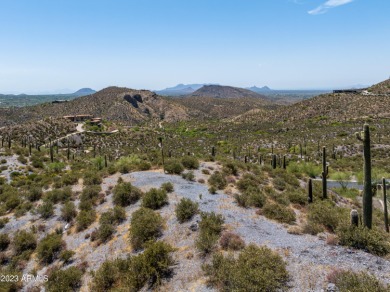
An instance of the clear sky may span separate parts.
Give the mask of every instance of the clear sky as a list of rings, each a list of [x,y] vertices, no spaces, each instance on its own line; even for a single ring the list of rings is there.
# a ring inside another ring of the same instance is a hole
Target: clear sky
[[[98,90],[111,85],[124,86],[132,88],[159,89],[182,83],[216,83],[235,86],[268,86],[275,89],[333,88],[362,84],[373,84],[388,78],[390,74],[390,1],[385,0],[124,0],[0,0],[0,93],[26,93],[70,91],[88,87]]]

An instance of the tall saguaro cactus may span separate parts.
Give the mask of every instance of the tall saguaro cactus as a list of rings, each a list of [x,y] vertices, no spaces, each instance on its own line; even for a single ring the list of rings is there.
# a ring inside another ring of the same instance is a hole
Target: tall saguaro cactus
[[[323,150],[322,157],[322,191],[323,199],[326,199],[327,197],[327,183],[328,169],[326,163],[326,147],[324,146],[322,150]]]
[[[358,140],[363,142],[364,169],[364,178],[363,201],[363,222],[364,226],[370,229],[372,228],[372,190],[371,167],[371,156],[370,135],[369,124],[364,124],[363,132],[359,133],[355,133]]]
[[[388,215],[387,205],[386,186],[386,182],[385,178],[382,178],[382,184],[383,194],[384,212],[384,220],[386,232],[390,233],[389,232],[389,228]]]

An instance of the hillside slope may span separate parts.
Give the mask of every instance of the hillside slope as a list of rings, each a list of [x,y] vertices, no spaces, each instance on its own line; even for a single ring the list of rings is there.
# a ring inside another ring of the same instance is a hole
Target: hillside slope
[[[264,102],[268,102],[268,100],[265,96],[246,89],[228,86],[212,85],[206,85],[204,86],[193,93],[190,95],[193,96],[211,97],[218,98],[258,98],[264,100]]]
[[[136,90],[125,88],[113,87],[109,87],[100,91],[90,95],[81,97],[65,103],[56,104],[48,103],[34,106],[19,108],[0,109],[0,126],[8,124],[37,120],[48,117],[61,117],[67,115],[71,115],[88,114],[100,117],[106,120],[121,122],[127,125],[137,124],[150,119],[158,119],[163,118],[167,121],[173,122],[180,120],[185,120],[190,118],[190,114],[189,110],[180,105],[168,101],[152,92],[145,90]]]

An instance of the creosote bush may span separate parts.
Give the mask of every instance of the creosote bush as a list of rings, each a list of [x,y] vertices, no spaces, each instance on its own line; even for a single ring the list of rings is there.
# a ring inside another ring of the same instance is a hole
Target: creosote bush
[[[170,182],[165,182],[167,183],[163,183],[161,186],[161,189],[163,189],[167,192],[170,193],[174,191],[174,185]]]
[[[176,207],[175,211],[177,219],[181,223],[191,220],[194,215],[198,213],[198,203],[194,202],[191,200],[186,198],[182,198]]]
[[[47,219],[54,215],[54,208],[53,203],[49,202],[46,202],[39,206],[37,210],[39,214],[40,214],[42,218]]]
[[[159,189],[153,188],[149,190],[149,191],[145,193],[142,199],[142,207],[149,208],[155,210],[159,209],[163,206],[167,204],[168,204],[168,197],[167,192],[163,189]]]
[[[136,256],[129,257],[126,259],[119,259],[104,262],[99,269],[95,272],[92,285],[92,290],[98,292],[108,291],[114,287],[126,291],[138,291],[147,284],[151,288],[157,288],[157,286],[161,284],[162,279],[170,276],[174,262],[171,255],[174,250],[170,245],[161,241],[149,243],[143,253]]]
[[[124,207],[128,206],[135,203],[139,200],[142,195],[142,194],[141,190],[133,186],[131,183],[127,182],[121,182],[123,183],[119,183],[114,187],[113,192],[113,200],[114,204]]]
[[[18,231],[15,235],[12,243],[16,254],[19,255],[24,252],[29,251],[29,252],[35,250],[35,249],[37,245],[37,241],[35,236],[32,232],[28,232],[24,230],[20,231]]]
[[[46,286],[46,291],[50,292],[67,291],[77,291],[81,287],[82,279],[83,272],[76,267],[72,266],[67,269],[63,270],[59,268],[55,268],[50,272]]]
[[[340,223],[348,221],[348,214],[349,214],[348,210],[338,207],[332,202],[328,200],[323,201],[319,200],[309,205],[308,210],[308,222],[313,223],[320,224],[324,226],[330,230],[330,231],[334,232]]]
[[[363,292],[367,291],[368,292],[388,292],[390,287],[387,287],[372,275],[365,272],[357,272],[342,270],[335,270],[330,273],[327,277],[329,282],[334,283],[340,292],[347,292],[352,291]]]
[[[141,208],[134,212],[131,219],[130,236],[130,240],[132,245],[135,250],[138,250],[144,248],[146,243],[151,240],[155,240],[161,235],[162,227],[162,218],[159,214],[148,208]]]
[[[216,188],[220,190],[222,190],[227,186],[227,182],[224,175],[221,173],[217,171],[211,175],[208,180],[209,185]]]
[[[55,260],[59,255],[61,251],[65,247],[65,243],[62,239],[62,238],[61,234],[53,233],[54,234],[49,234],[38,243],[37,250],[38,258],[44,263],[49,264]]]
[[[266,247],[258,247],[254,245],[250,245],[241,251],[241,252],[236,260],[232,255],[225,257],[220,253],[214,255],[211,264],[202,267],[208,277],[209,284],[221,291],[281,291],[287,289],[287,283],[289,276],[286,269],[286,265],[281,256]]]
[[[77,215],[77,213],[75,205],[73,202],[66,202],[63,206],[61,210],[61,216],[63,219],[64,220],[68,222],[72,221]]]
[[[0,251],[3,251],[7,249],[10,243],[10,240],[8,235],[6,234],[0,234]]]
[[[95,221],[96,217],[96,212],[93,210],[81,210],[78,214],[76,218],[77,227],[77,231],[81,231],[86,229]]]
[[[261,210],[261,214],[270,219],[278,221],[278,222],[291,224],[295,222],[296,219],[295,212],[291,209],[287,207],[280,205],[281,204],[271,203],[267,202]]]
[[[379,256],[384,256],[390,253],[390,236],[384,232],[376,229],[369,229],[362,226],[357,227],[345,224],[343,224],[338,227],[336,231],[339,238],[339,243],[342,245],[348,246],[359,249],[365,250],[371,253],[375,254]]]
[[[180,161],[171,159],[166,162],[165,163],[164,167],[165,171],[169,174],[180,174],[184,171],[184,167]]]
[[[182,165],[186,168],[189,169],[198,169],[199,167],[199,162],[197,158],[192,156],[184,156],[181,160]]]
[[[224,220],[223,215],[212,212],[210,213],[201,213],[201,220],[199,223],[199,235],[195,243],[197,248],[202,252],[206,254],[212,251],[222,231],[223,227]]]

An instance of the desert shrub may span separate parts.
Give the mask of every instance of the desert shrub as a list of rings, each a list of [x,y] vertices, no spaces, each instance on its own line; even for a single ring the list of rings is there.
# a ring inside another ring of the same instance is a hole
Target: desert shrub
[[[45,202],[40,206],[39,206],[37,210],[39,214],[40,214],[42,218],[47,219],[54,215],[54,208],[53,203],[49,202]]]
[[[241,238],[240,236],[234,233],[230,232],[224,232],[221,237],[219,242],[220,242],[221,247],[226,250],[240,250],[244,248],[245,247],[245,243]]]
[[[209,213],[201,213],[201,220],[199,223],[199,234],[198,238],[195,243],[197,248],[202,252],[206,254],[212,251],[219,237],[223,227],[224,219],[222,215],[218,213],[218,215],[213,212]]]
[[[97,235],[101,242],[103,242],[103,243],[107,241],[111,238],[115,231],[115,228],[113,224],[108,223],[100,224]]]
[[[170,245],[160,241],[148,244],[144,252],[144,253],[125,259],[117,259],[113,261],[108,261],[104,262],[94,275],[92,286],[93,291],[99,292],[108,291],[115,287],[123,290],[124,291],[139,291],[147,283],[153,288],[157,288],[163,278],[168,277],[172,271],[172,266],[174,263],[171,254],[174,250]]]
[[[65,264],[70,263],[72,261],[72,257],[75,255],[75,252],[71,250],[64,250],[60,253],[59,257]]]
[[[181,223],[188,221],[198,212],[198,203],[194,202],[191,200],[186,198],[182,198],[176,207],[175,211],[177,219]]]
[[[203,266],[204,271],[209,278],[208,281],[210,285],[222,291],[282,291],[287,289],[287,283],[289,276],[286,269],[286,265],[281,256],[266,247],[258,247],[254,245],[250,245],[242,250],[237,259],[230,255],[225,257],[220,253],[214,255],[211,264]]]
[[[243,206],[243,207],[250,206],[254,207],[261,208],[263,207],[266,201],[266,197],[263,192],[262,190],[257,187],[249,187],[243,192],[241,200],[245,202]],[[240,203],[240,200],[238,200],[237,203]]]
[[[165,162],[164,169],[167,173],[172,174],[180,174],[184,171],[184,167],[180,161],[174,160],[167,160],[169,161]]]
[[[237,187],[241,192],[245,192],[248,189],[253,189],[258,188],[259,184],[259,182],[256,177],[252,174],[245,173],[243,176],[237,183]]]
[[[170,182],[165,182],[167,183],[163,183],[161,186],[161,189],[163,189],[167,192],[170,193],[174,191],[174,185]]]
[[[300,188],[296,188],[296,189],[289,188],[286,192],[288,200],[292,203],[297,204],[304,205],[306,204],[308,200],[307,198],[308,196],[304,190]]]
[[[95,203],[99,195],[100,190],[101,192],[101,187],[98,185],[89,185],[84,187],[80,196],[80,200],[81,202],[86,201],[88,201],[92,203],[93,204]]]
[[[128,205],[136,203],[140,198],[142,194],[141,190],[133,186],[132,185],[131,183],[127,182],[123,182],[116,185],[113,190],[113,200],[114,204],[124,207],[128,206]]]
[[[66,186],[73,185],[77,183],[78,181],[78,176],[76,174],[72,173],[67,173],[63,175],[62,180],[62,184]]]
[[[10,240],[8,234],[0,234],[0,251],[3,251],[7,249],[10,243]]]
[[[230,162],[223,164],[223,172],[227,174],[228,175],[232,175],[237,176],[238,174],[239,169],[236,163]]]
[[[339,239],[339,243],[342,245],[348,246],[359,249],[362,249],[374,254],[381,256],[386,255],[390,253],[390,236],[385,233],[375,229],[369,229],[362,226],[357,227],[345,224],[343,224],[338,227],[337,232]]]
[[[295,212],[291,209],[282,205],[274,203],[269,203],[267,202],[264,206],[261,213],[266,217],[270,219],[278,221],[278,222],[291,224],[295,222],[296,219]]]
[[[70,199],[72,195],[72,191],[70,187],[64,187],[66,188],[59,189],[55,189],[51,191],[46,193],[44,197],[44,201],[51,202],[54,204],[56,204],[60,202],[64,202]]]
[[[73,218],[75,218],[77,214],[76,208],[74,203],[72,202],[66,202],[63,206],[61,210],[61,216],[65,221],[69,222],[73,220]]]
[[[29,252],[35,250],[35,249],[37,245],[37,241],[35,236],[32,232],[28,232],[24,230],[20,231],[18,231],[15,235],[12,243],[15,250],[15,252],[18,256],[24,252],[29,251]]]
[[[183,173],[182,174],[182,178],[189,181],[195,181],[195,176],[193,172],[191,171]]]
[[[83,179],[84,183],[84,185],[99,185],[102,183],[102,179],[98,172],[91,171],[87,171],[84,175]]]
[[[324,229],[323,225],[310,221],[309,221],[305,223],[303,227],[302,232],[307,234],[316,235],[319,233],[324,231]]]
[[[113,209],[113,216],[114,222],[118,224],[126,220],[126,212],[124,208],[119,206],[115,206]]]
[[[46,284],[46,288],[48,292],[69,291],[78,291],[81,286],[82,282],[82,278],[83,272],[76,267],[72,266],[65,270],[63,270],[56,268],[52,270],[49,276]]]
[[[7,217],[3,218],[0,218],[0,229],[4,228],[5,225],[9,222],[9,218]]]
[[[320,175],[321,173],[321,167],[310,162],[295,162],[291,161],[287,167],[287,171],[293,174],[298,177],[299,177],[303,174],[305,174],[310,177],[313,178]]]
[[[348,212],[341,208],[336,206],[335,204],[327,200],[322,201],[317,201],[309,205],[308,212],[308,221],[314,223],[321,224],[330,230],[330,231],[334,232],[340,223],[344,221],[348,220]]]
[[[389,287],[385,287],[381,282],[372,275],[365,272],[357,272],[341,270],[335,270],[327,277],[329,282],[334,283],[340,292],[350,292],[348,291],[364,292],[368,291],[373,292],[384,292],[389,291]]]
[[[134,154],[125,157],[121,157],[115,164],[116,167],[118,171],[124,174],[133,171],[138,170],[142,171],[150,169],[151,166],[150,163],[145,160],[141,159],[138,155]]]
[[[161,234],[162,226],[162,220],[161,216],[157,213],[150,209],[141,207],[140,209],[134,212],[131,219],[130,236],[130,240],[132,245],[135,250],[138,250],[145,247],[145,243],[150,240],[154,240],[158,238]]]
[[[182,165],[186,168],[189,169],[198,169],[199,167],[199,162],[197,158],[192,156],[184,156],[181,160]]]
[[[78,215],[77,214],[76,221],[77,231],[81,231],[86,229],[95,221],[96,217],[96,213],[94,210],[90,210],[86,211],[87,210],[81,210]]]
[[[30,188],[26,195],[26,198],[31,202],[37,201],[42,197],[43,191],[42,193],[42,188],[38,186],[35,186]]]
[[[47,264],[51,263],[56,259],[63,248],[65,244],[65,243],[62,239],[62,235],[55,233],[51,234],[49,234],[44,238],[40,241],[37,247],[37,253],[38,257],[43,263],[47,263]]]
[[[286,186],[286,182],[282,179],[284,178],[277,177],[273,179],[273,184],[276,189],[281,191],[285,190]]]
[[[163,189],[159,189],[153,188],[144,194],[144,195],[142,199],[142,207],[149,208],[155,210],[156,210],[167,204],[168,204],[168,199],[167,192]]]
[[[209,193],[213,195],[217,194],[217,190],[218,191],[216,187],[215,186],[211,186],[208,190]]]
[[[209,185],[215,187],[220,190],[222,190],[227,186],[227,182],[223,174],[217,171],[211,175],[208,180]]]
[[[22,291],[23,286],[23,282],[21,281],[22,277],[22,273],[18,270],[13,267],[7,266],[1,266],[0,269],[0,275],[2,275],[2,282],[1,280],[0,290],[6,292],[11,292]],[[18,281],[12,282],[14,281],[7,281],[6,275],[11,275],[16,276],[18,277]]]
[[[12,210],[19,206],[22,202],[22,201],[18,196],[17,194],[10,194],[10,195],[6,200],[5,205],[7,209],[8,210]]]

